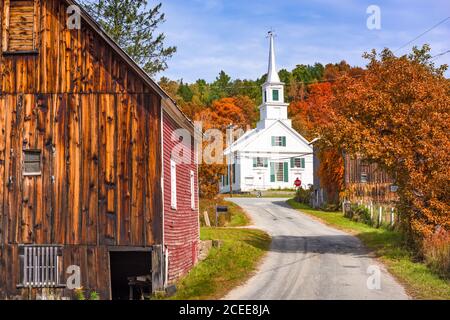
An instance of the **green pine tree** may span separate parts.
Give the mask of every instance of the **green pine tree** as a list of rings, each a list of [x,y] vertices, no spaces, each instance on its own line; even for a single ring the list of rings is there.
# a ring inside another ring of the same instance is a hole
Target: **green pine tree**
[[[165,14],[160,12],[161,8],[161,3],[150,9],[147,0],[84,0],[83,3],[88,12],[93,16],[102,27],[119,45],[123,49],[150,75],[154,75],[159,72],[167,69],[167,61],[177,51],[175,46],[164,47],[165,36],[164,33],[156,34],[156,30],[160,24],[165,21]]]

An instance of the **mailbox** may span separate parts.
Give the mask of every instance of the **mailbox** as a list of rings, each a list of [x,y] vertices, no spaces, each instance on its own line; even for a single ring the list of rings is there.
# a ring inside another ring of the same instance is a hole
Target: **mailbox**
[[[228,207],[226,206],[216,206],[216,228],[218,225],[218,218],[219,214],[223,213],[227,213],[228,211]]]
[[[228,212],[228,207],[226,206],[217,206],[216,208],[216,212],[220,213],[227,212]]]

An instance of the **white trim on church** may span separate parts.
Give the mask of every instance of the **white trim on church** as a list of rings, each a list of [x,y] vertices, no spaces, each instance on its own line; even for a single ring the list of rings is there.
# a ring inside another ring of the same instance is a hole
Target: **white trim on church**
[[[222,177],[220,184],[220,193],[230,193],[230,182],[233,192],[247,192],[259,190],[293,188],[295,180],[299,178],[302,182],[302,187],[307,188],[313,184],[313,149],[307,140],[292,128],[292,124],[287,112],[288,105],[284,98],[284,84],[280,80],[276,67],[273,33],[269,32],[270,43],[268,72],[266,81],[262,86],[263,102],[260,108],[260,120],[257,124],[256,128],[247,132],[224,151],[228,160],[227,175]]]

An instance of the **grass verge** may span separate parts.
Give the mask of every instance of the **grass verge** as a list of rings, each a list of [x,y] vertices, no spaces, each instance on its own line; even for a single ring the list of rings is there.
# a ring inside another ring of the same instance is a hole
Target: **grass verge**
[[[178,282],[176,295],[170,298],[177,300],[194,300],[219,299],[228,293],[231,289],[240,284],[248,278],[256,268],[258,263],[268,249],[271,241],[269,235],[262,231],[254,229],[211,228],[201,227],[201,240],[221,240],[222,244],[220,248],[212,248],[207,258],[195,266],[190,273]]]
[[[303,204],[298,203],[293,199],[286,201],[290,206],[316,218],[322,221],[326,224],[350,233],[358,237],[376,256],[386,266],[390,273],[396,277],[396,279],[404,285],[407,291],[413,298],[420,299],[450,299],[450,281],[441,278],[423,263],[415,261],[412,252],[405,247],[402,235],[398,232],[384,228],[375,228],[362,223],[352,221],[344,217],[341,212],[326,212],[313,209]]]
[[[229,201],[227,201],[222,198],[216,199],[200,199],[200,220],[201,226],[205,226],[203,212],[207,210],[211,225],[215,226],[215,208],[217,205],[222,206],[227,206],[229,210],[228,213],[220,215],[218,221],[218,227],[237,227],[246,226],[250,225],[250,218],[246,214],[243,209],[234,203]]]

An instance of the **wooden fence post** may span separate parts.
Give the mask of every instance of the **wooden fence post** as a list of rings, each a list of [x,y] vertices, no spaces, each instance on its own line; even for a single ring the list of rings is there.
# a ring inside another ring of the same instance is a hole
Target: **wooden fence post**
[[[370,205],[370,218],[372,224],[373,222],[373,203],[371,200]]]
[[[395,216],[394,209],[395,208],[391,207],[391,220],[390,218],[391,222],[391,226],[395,225],[394,224],[394,218]]]
[[[383,207],[380,205],[379,210],[378,225],[381,226],[382,222]]]
[[[205,209],[205,211],[203,213],[206,226],[209,227],[211,227],[211,225],[208,213]]]

